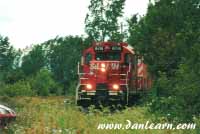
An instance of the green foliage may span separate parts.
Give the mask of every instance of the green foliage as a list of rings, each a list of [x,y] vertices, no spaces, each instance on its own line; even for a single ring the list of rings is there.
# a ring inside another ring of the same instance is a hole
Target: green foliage
[[[68,37],[57,37],[54,39],[49,40],[41,44],[35,45],[32,50],[31,49],[28,53],[24,53],[22,58],[20,57],[21,55],[21,51],[18,51],[18,55],[15,56],[15,60],[13,64],[14,68],[13,70],[6,72],[1,72],[0,77],[0,79],[9,84],[13,84],[19,80],[28,79],[33,82],[36,77],[34,77],[42,68],[46,68],[52,73],[51,77],[52,77],[56,80],[56,84],[53,84],[51,89],[50,87],[48,92],[47,89],[44,89],[44,93],[41,94],[48,94],[48,93],[60,95],[58,94],[63,94],[63,87],[65,90],[65,92],[68,92],[71,81],[72,83],[77,77],[77,69],[76,67],[79,60],[80,62],[81,54],[82,50],[88,46],[91,42],[91,38],[88,38],[84,39],[81,37],[66,36]],[[21,67],[18,66],[21,61],[22,63]],[[32,77],[32,79],[28,78]],[[34,89],[36,88],[35,86]]]
[[[148,65],[149,69],[154,76],[154,81],[152,91],[152,102],[150,103],[151,111],[158,112],[166,116],[169,114],[170,116],[169,118],[176,120],[176,116],[180,120],[191,121],[193,117],[199,115],[200,111],[199,110],[200,106],[199,93],[200,83],[199,79],[200,73],[200,59],[199,61],[200,53],[199,47],[200,41],[200,29],[198,28],[200,24],[200,15],[199,0],[193,0],[189,1],[187,0],[160,0],[154,4],[150,3],[148,9],[147,15],[139,19],[136,14],[128,21],[129,25],[129,32],[130,36],[128,40],[135,48],[140,54],[144,55],[144,60]]]
[[[55,88],[57,87],[55,82],[52,77],[52,75],[49,71],[45,69],[42,69],[36,74],[37,75],[30,80],[31,82],[31,86],[34,91],[39,95],[44,96],[48,96],[50,92],[50,91],[56,93]]]
[[[135,15],[129,22],[129,31],[130,35],[129,39],[129,43],[133,45],[136,49],[138,51],[143,55],[146,63],[148,63],[150,69],[155,75],[159,75],[158,71],[165,72],[169,76],[173,76],[181,61],[181,59],[187,55],[188,51],[194,43],[194,42],[199,35],[199,31],[198,27],[200,21],[198,21],[199,15],[199,9],[195,5],[197,1],[193,1],[181,0],[183,1],[175,0],[161,0],[155,3],[155,5],[149,4],[148,12],[147,12],[146,16],[137,21],[134,20]]]
[[[20,51],[16,51],[10,44],[9,39],[8,37],[2,37],[0,34],[0,81],[4,81],[9,73],[11,72],[18,67],[19,60],[18,60],[20,56]]]
[[[36,45],[28,54],[23,57],[22,62],[22,67],[21,67],[25,74],[27,75],[36,74],[41,68],[45,66],[45,61],[44,52],[41,45]]]
[[[24,80],[26,76],[25,75],[23,71],[19,68],[18,69],[14,69],[9,71],[10,72],[6,72],[4,73],[4,77],[3,81],[8,84],[13,84],[18,81],[20,80]]]
[[[197,129],[196,127],[196,132],[197,134],[200,130],[200,121],[199,117],[194,117],[194,122],[196,123]]]
[[[120,33],[119,31],[119,27],[118,20],[123,15],[123,11],[125,0],[110,0],[106,1],[102,0],[91,0],[90,3],[89,9],[90,13],[88,13],[85,19],[85,30],[89,37],[96,41],[103,41],[108,38],[108,40],[115,41],[122,41],[123,37]]]
[[[84,47],[84,43],[83,39],[79,37],[75,37],[69,36],[70,37],[61,38],[63,37],[57,38],[46,43],[47,46],[50,47],[48,54],[49,63],[50,69],[53,73],[54,77],[58,82],[64,86],[65,90],[67,90],[71,81],[73,81],[77,79],[77,64],[81,57],[81,52]]]
[[[10,84],[4,85],[5,86],[1,87],[0,94],[2,96],[8,96],[12,97],[17,96],[33,96],[34,94],[34,93],[31,88],[30,84],[26,81],[19,81],[14,84]]]
[[[154,96],[164,97],[168,97],[174,94],[173,87],[174,89],[174,85],[177,81],[176,80],[171,78],[170,80],[165,73],[160,73],[158,78],[155,80],[153,85],[152,90]]]
[[[68,94],[70,95],[74,95],[75,94],[75,90],[77,86],[78,82],[76,81],[71,81],[69,87],[69,88]]]
[[[193,117],[198,116],[200,112],[200,100],[199,95],[200,97],[200,90],[199,92],[200,87],[200,83],[199,74],[200,69],[196,70],[199,72],[195,72],[194,69],[191,64],[188,64],[184,63],[186,64],[181,64],[179,68],[176,73],[175,77],[171,78],[167,78],[165,74],[158,78],[158,79],[154,84],[152,92],[157,95],[152,97],[152,100],[150,104],[151,111],[158,113],[160,113],[166,116],[171,115],[167,117],[171,120],[181,121],[189,121],[193,120]]]
[[[181,65],[180,68],[177,73],[177,77],[178,81],[175,86],[174,88],[176,92],[175,97],[179,98],[177,104],[181,107],[181,111],[178,112],[181,112],[182,110],[182,118],[186,120],[192,120],[193,118],[194,117],[199,115],[200,111],[200,100],[199,95],[200,97],[200,90],[199,92],[200,86],[200,78],[199,80],[200,72],[200,67],[199,65],[198,73],[195,72],[193,67],[191,68],[187,66],[189,65]],[[189,66],[191,66],[190,64]]]
[[[15,64],[14,63],[15,59],[18,55],[19,53],[10,45],[9,38],[7,37],[2,37],[0,34],[0,70],[2,74],[2,71],[8,71],[12,70]]]
[[[170,133],[177,134],[183,134],[187,133],[194,134],[198,130],[172,130],[166,129],[158,130],[146,129],[142,130],[138,129],[139,130],[133,129],[101,129],[103,130],[97,129],[98,125],[103,123],[107,124],[108,123],[120,123],[124,125],[128,125],[126,120],[130,120],[133,123],[145,123],[149,120],[149,123],[173,123],[167,121],[166,117],[157,117],[153,114],[147,111],[145,107],[136,106],[132,108],[127,108],[123,110],[111,112],[108,107],[103,107],[102,110],[97,109],[93,107],[90,107],[88,113],[83,112],[78,108],[72,104],[64,104],[63,101],[67,98],[63,97],[44,97],[46,98],[34,97],[30,98],[29,97],[30,101],[25,101],[29,98],[21,97],[23,98],[10,98],[14,101],[19,104],[23,104],[25,107],[17,107],[18,116],[15,123],[9,125],[6,131],[11,130],[9,131],[17,132],[21,134],[26,133],[39,133],[37,134],[46,133],[61,133],[66,134],[70,133],[91,134],[150,134],[166,134]],[[199,125],[199,118],[196,118],[196,121]],[[157,118],[157,121],[154,120]]]

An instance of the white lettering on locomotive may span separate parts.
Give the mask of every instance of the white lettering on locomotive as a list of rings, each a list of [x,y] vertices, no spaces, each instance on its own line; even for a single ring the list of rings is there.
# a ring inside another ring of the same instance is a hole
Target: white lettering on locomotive
[[[94,70],[98,69],[98,64],[92,63],[90,66],[90,70]]]
[[[106,70],[110,68],[110,69],[114,70],[118,70],[119,68],[119,63],[111,63],[109,64],[104,64],[106,65],[105,68]],[[90,70],[98,70],[100,67],[101,63],[91,63],[90,68]]]
[[[118,70],[119,68],[119,64],[117,63],[111,63],[111,66],[112,70]]]

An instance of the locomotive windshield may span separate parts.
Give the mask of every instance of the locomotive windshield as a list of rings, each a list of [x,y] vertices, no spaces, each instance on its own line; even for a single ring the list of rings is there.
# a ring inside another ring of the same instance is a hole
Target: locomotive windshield
[[[101,60],[105,61],[109,60],[114,61],[119,61],[121,58],[121,53],[119,52],[97,52],[96,55],[96,60],[101,61]]]

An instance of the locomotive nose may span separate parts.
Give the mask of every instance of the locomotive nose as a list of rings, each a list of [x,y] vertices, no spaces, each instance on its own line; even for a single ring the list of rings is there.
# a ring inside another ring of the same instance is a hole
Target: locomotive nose
[[[117,77],[115,78],[113,78],[114,74],[119,74],[121,73],[120,66],[120,62],[118,61],[91,61],[90,67],[90,71],[95,75],[95,82],[96,84],[101,83],[109,83],[114,79],[116,80]]]

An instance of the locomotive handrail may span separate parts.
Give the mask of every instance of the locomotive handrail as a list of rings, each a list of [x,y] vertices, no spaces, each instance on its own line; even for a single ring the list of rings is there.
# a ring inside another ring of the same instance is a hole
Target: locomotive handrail
[[[79,80],[77,87],[76,88],[75,99],[75,103],[77,106],[79,97],[78,95],[78,91],[80,86],[80,82]]]
[[[122,75],[126,76],[128,74],[110,74],[113,75]]]
[[[89,73],[79,73],[78,75],[91,74]]]
[[[131,71],[131,64],[129,62],[129,68],[126,74],[126,83],[127,93],[127,97],[126,95],[127,99],[127,104],[128,106],[129,98],[129,92],[128,79],[128,75]]]
[[[87,74],[91,75],[89,74],[91,73],[80,73],[80,63],[78,61],[78,69],[77,67],[78,71],[77,71],[79,76]]]
[[[78,71],[77,70],[79,76],[80,71],[79,66],[80,63],[78,61],[78,69],[77,67]]]
[[[87,78],[79,78],[82,79],[89,79]]]

